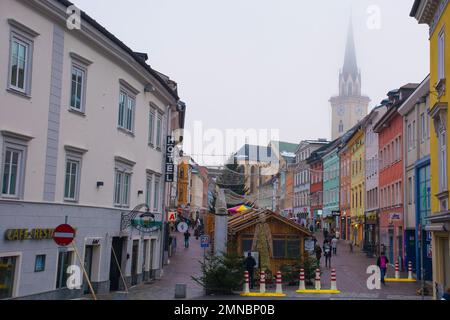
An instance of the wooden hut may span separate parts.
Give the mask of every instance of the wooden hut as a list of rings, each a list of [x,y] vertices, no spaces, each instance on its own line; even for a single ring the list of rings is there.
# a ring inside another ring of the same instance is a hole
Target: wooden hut
[[[311,232],[297,223],[269,210],[255,209],[251,210],[237,214],[229,218],[228,227],[228,245],[227,247],[229,252],[236,252],[241,255],[251,252],[257,253],[259,270],[268,268],[274,275],[284,265],[293,265],[298,262],[304,253],[304,239],[312,236]]]

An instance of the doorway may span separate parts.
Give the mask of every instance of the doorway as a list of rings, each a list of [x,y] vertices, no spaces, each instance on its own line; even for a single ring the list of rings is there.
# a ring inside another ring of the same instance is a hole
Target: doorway
[[[149,268],[147,262],[148,264],[149,254],[149,242],[150,240],[146,239],[148,240],[144,240],[143,251],[142,271],[143,275],[143,281],[145,282],[149,280]]]
[[[394,263],[394,232],[393,230],[389,230],[389,236],[388,234],[389,240],[388,257],[389,261],[392,263]]]
[[[92,267],[93,255],[94,247],[91,245],[86,245],[85,248],[84,265],[89,281],[91,281],[92,277]],[[83,290],[84,294],[89,294],[90,290],[87,279],[86,278],[84,282],[83,280]]]
[[[138,284],[138,267],[139,247],[139,240],[135,240],[133,241],[132,250],[132,256],[131,273],[131,277],[132,277],[131,281],[131,285],[134,286]]]
[[[123,256],[123,250],[125,238],[117,237],[113,237],[112,241],[112,245],[110,263],[110,291],[118,291],[120,288],[121,279],[121,275],[119,267],[117,263],[118,260],[121,270],[123,270],[123,262],[122,264]],[[115,253],[117,257],[117,261],[116,260],[114,253]]]

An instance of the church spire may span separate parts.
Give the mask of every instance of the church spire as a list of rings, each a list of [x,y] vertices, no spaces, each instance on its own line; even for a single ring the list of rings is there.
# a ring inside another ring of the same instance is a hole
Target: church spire
[[[356,52],[354,38],[352,18],[350,18],[347,39],[345,55],[343,70],[343,73],[345,78],[349,75],[353,76],[355,78],[357,77],[359,73],[357,63]]]

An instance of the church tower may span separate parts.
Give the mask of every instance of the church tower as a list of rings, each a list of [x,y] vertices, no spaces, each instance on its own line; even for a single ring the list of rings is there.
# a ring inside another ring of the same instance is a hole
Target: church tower
[[[344,60],[344,64],[339,76],[339,95],[331,98],[330,100],[332,111],[332,129],[331,127],[332,140],[337,139],[354,126],[368,114],[368,107],[371,100],[367,97],[361,95],[361,74],[358,68],[357,62],[355,45],[353,32],[352,21],[350,20]]]

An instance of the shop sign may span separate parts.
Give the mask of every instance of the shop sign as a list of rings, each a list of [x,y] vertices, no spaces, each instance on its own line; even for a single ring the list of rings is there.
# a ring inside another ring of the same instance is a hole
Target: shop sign
[[[155,215],[161,215],[157,213],[150,213],[148,206],[145,204],[141,204],[128,213],[122,213],[121,229],[122,231],[126,229],[131,226],[136,229],[144,233],[150,233],[158,230],[162,228],[162,221],[156,221]],[[143,208],[147,209],[145,212],[139,211]]]
[[[172,136],[167,136],[166,147],[166,155],[165,176],[165,182],[174,182],[174,177],[175,169],[174,160],[175,140]]]
[[[396,220],[401,220],[401,216],[400,213],[391,213],[390,215],[390,219],[391,221]]]
[[[332,211],[332,216],[335,217],[340,217],[341,216],[341,212],[339,211]]]
[[[10,229],[6,230],[5,235],[5,240],[10,241],[14,241],[35,240],[47,240],[53,238],[54,229],[50,228],[44,229],[46,228],[37,228],[33,229]]]

